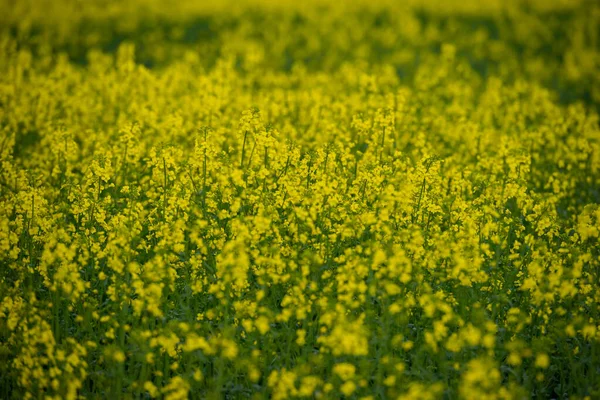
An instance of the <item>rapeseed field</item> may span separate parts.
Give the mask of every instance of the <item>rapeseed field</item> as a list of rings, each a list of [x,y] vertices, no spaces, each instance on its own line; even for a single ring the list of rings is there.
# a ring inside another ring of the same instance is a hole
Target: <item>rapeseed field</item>
[[[600,399],[600,2],[580,0],[386,0],[318,1],[0,0],[0,399],[238,399],[459,399]]]

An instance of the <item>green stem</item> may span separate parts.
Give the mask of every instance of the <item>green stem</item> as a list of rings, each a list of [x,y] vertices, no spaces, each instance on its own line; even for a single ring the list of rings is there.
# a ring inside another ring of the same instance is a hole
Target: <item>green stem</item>
[[[168,181],[166,166],[166,162],[164,158],[163,159],[163,173],[164,177],[163,196],[163,219],[167,218],[166,217],[166,212],[167,192],[167,185]]]
[[[245,131],[244,136],[242,147],[241,157],[240,168],[243,168],[245,155],[245,150],[247,139],[248,131]]]

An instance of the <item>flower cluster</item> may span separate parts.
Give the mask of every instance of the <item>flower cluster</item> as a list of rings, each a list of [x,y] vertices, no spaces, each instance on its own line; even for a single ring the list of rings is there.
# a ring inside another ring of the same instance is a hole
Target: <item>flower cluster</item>
[[[495,399],[600,397],[600,52],[600,5],[582,0],[447,1],[267,1],[67,1],[0,1],[0,361],[0,398],[236,398],[245,397],[302,398]]]

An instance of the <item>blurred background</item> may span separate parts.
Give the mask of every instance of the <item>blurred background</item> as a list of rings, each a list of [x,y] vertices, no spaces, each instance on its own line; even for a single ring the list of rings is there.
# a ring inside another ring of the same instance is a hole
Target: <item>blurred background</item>
[[[135,44],[135,60],[149,68],[159,68],[185,58],[195,60],[204,68],[211,68],[219,58],[233,59],[240,73],[254,69],[288,71],[298,65],[311,71],[337,71],[346,64],[383,65],[393,69],[402,81],[411,81],[420,64],[440,57],[443,43],[452,43],[458,58],[465,60],[484,80],[489,76],[496,76],[508,83],[518,77],[537,82],[554,91],[562,103],[582,102],[597,109],[600,104],[600,3],[592,0],[465,0],[447,1],[425,0],[389,1],[382,0],[342,2],[318,0],[301,1],[283,0],[201,1],[113,0],[1,0],[0,5],[1,46],[7,49],[28,49],[38,61],[47,56],[48,63],[60,53],[79,66],[88,63],[91,49],[113,54],[123,42]]]

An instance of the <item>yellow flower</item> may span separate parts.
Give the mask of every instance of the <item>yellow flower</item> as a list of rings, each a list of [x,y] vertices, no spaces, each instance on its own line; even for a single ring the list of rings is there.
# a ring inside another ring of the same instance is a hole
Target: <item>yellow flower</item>
[[[535,363],[535,367],[546,369],[550,364],[550,358],[547,354],[543,353],[541,353],[536,356]]]
[[[354,382],[350,381],[346,381],[340,388],[340,391],[346,396],[351,396],[354,392],[356,389],[356,385]]]
[[[122,363],[124,362],[126,358],[124,352],[120,350],[115,350],[112,355],[112,359],[117,362]]]
[[[351,364],[347,363],[338,363],[340,364],[336,364],[333,368],[333,373],[337,375],[344,381],[346,381],[354,377],[356,370],[355,366]]]

